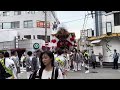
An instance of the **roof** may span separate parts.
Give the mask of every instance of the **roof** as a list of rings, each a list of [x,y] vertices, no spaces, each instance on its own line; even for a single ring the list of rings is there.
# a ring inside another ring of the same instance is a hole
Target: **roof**
[[[96,37],[91,37],[86,40],[91,41],[101,39],[113,37],[117,37],[120,36],[120,33],[113,33],[110,35],[104,34],[100,36]]]

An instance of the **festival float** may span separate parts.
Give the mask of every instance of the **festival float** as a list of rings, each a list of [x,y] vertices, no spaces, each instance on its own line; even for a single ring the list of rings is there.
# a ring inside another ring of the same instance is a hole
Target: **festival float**
[[[52,49],[55,49],[53,50],[58,49],[60,48],[61,49],[66,49],[70,50],[76,47],[77,47],[76,41],[75,38],[75,33],[71,33],[66,30],[66,29],[62,27],[63,28],[59,28],[56,34],[52,34],[52,38],[51,42],[53,46],[52,45]]]

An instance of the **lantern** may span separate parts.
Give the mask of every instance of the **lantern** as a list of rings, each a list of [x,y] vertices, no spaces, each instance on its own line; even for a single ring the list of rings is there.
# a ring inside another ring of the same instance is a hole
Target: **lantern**
[[[69,39],[71,40],[69,41],[74,41],[74,37],[73,37]]]
[[[56,43],[56,39],[53,39],[52,42],[55,43]]]

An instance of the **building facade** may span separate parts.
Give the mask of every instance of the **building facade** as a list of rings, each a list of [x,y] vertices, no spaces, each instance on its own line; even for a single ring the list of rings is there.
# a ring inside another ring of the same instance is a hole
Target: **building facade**
[[[42,45],[46,43],[44,42],[45,38],[45,15],[44,11],[0,11],[0,42],[0,49],[4,49],[21,48],[27,48],[25,49],[34,51],[33,46],[34,43],[40,43],[40,49]],[[56,13],[53,11],[47,11],[47,39],[49,43],[51,40],[51,34],[54,32],[53,28],[54,22],[58,23],[58,18],[57,20]],[[8,45],[4,44],[7,43],[8,43]],[[16,43],[16,39],[18,39],[17,41]]]
[[[101,46],[102,49],[94,49],[97,55],[100,51],[104,56],[104,62],[113,62],[113,57],[114,49],[116,49],[119,54],[120,52],[120,45],[119,47],[120,43],[120,11],[111,11],[107,12],[103,11],[95,11],[93,20],[95,21],[95,31],[96,35],[93,37],[88,38],[88,42],[89,41],[95,46],[93,46],[94,48],[97,47]],[[119,64],[120,62],[120,57],[119,59]]]

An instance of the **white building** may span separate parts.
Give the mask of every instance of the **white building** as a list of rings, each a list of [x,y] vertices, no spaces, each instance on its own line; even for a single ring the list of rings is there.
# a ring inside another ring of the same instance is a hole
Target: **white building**
[[[107,12],[107,13],[104,11],[95,11],[95,14],[97,14],[96,18],[95,16],[94,18],[96,26],[95,29],[95,37],[92,37],[88,38],[89,42],[90,40],[93,45],[94,43],[94,47],[93,48],[96,54],[96,56],[99,52],[103,53],[104,57],[104,62],[113,62],[113,57],[114,49],[116,49],[119,54],[120,52],[120,11],[115,11]],[[119,64],[120,62],[120,57],[119,59]]]
[[[40,47],[39,49],[45,44],[44,39],[45,41],[45,15],[44,11],[0,11],[0,50],[6,49],[21,48],[26,48],[27,52],[29,50],[34,51],[33,44],[35,43],[39,43]],[[53,23],[56,22],[58,23],[58,18],[57,20],[56,13],[53,11],[47,11],[47,20],[48,24],[47,25],[47,35],[49,43],[51,40],[51,34],[54,32],[53,27]],[[15,38],[18,38],[18,41],[16,42],[15,43]]]

